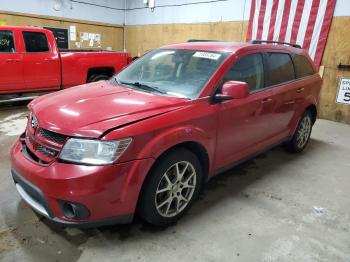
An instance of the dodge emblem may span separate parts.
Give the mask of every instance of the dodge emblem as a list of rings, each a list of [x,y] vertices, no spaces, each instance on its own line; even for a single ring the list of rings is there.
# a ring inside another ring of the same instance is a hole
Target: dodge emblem
[[[34,130],[35,129],[38,127],[38,123],[37,118],[33,115],[32,114],[31,122],[31,126]]]

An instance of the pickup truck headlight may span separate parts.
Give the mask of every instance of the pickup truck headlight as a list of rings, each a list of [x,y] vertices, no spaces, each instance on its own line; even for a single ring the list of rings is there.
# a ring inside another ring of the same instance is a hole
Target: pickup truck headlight
[[[82,164],[99,165],[103,165],[110,164],[118,160],[128,147],[132,141],[132,138],[128,138],[119,140],[107,141],[71,138],[67,141],[62,150],[59,156],[59,159],[71,162]]]

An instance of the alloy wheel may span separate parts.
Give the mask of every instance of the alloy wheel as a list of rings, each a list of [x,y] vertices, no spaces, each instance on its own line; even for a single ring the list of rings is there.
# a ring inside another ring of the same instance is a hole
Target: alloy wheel
[[[173,217],[182,212],[186,207],[189,203],[193,196],[196,186],[196,172],[194,166],[190,162],[186,161],[180,161],[171,166],[163,175],[157,187],[155,198],[155,204],[157,211],[161,216],[166,217]]]
[[[299,128],[297,132],[297,145],[299,148],[303,148],[306,144],[308,141],[311,131],[311,120],[309,116],[305,116],[302,120],[300,124]]]

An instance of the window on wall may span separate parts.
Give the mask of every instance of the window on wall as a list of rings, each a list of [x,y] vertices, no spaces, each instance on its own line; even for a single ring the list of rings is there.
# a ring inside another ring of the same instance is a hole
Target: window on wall
[[[26,50],[26,52],[47,52],[49,51],[49,47],[47,39],[45,34],[40,32],[23,32],[23,36],[25,44]]]
[[[14,41],[13,34],[11,31],[0,31],[0,53],[14,53],[15,51]]]
[[[230,71],[226,75],[224,78],[224,82],[231,81],[240,81],[245,82],[248,84],[250,92],[253,92],[260,89],[264,88],[264,71],[262,55],[260,54],[252,54],[244,57],[234,64]]]
[[[268,86],[271,86],[279,84],[293,80],[295,77],[294,67],[291,58],[289,54],[283,53],[268,53],[267,55],[267,59],[269,68],[268,75]]]
[[[313,68],[309,60],[303,55],[294,55],[293,58],[296,73],[296,77],[299,78],[301,78],[307,76],[312,75],[315,73]]]

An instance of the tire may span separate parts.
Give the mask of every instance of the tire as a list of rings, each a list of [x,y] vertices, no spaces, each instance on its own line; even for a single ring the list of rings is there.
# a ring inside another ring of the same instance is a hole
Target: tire
[[[93,75],[88,79],[88,83],[94,82],[102,80],[108,80],[110,77],[106,75],[100,74],[96,75]]]
[[[285,144],[285,147],[287,151],[293,153],[297,153],[301,152],[305,149],[309,142],[312,130],[313,123],[312,119],[312,115],[310,111],[305,111],[301,118],[300,119],[298,125],[294,134],[291,140]]]
[[[138,208],[138,214],[149,223],[156,226],[167,226],[173,224],[187,212],[193,202],[198,196],[202,181],[202,169],[199,161],[195,154],[185,149],[180,148],[171,151],[165,155],[159,158],[145,180],[141,193]]]

